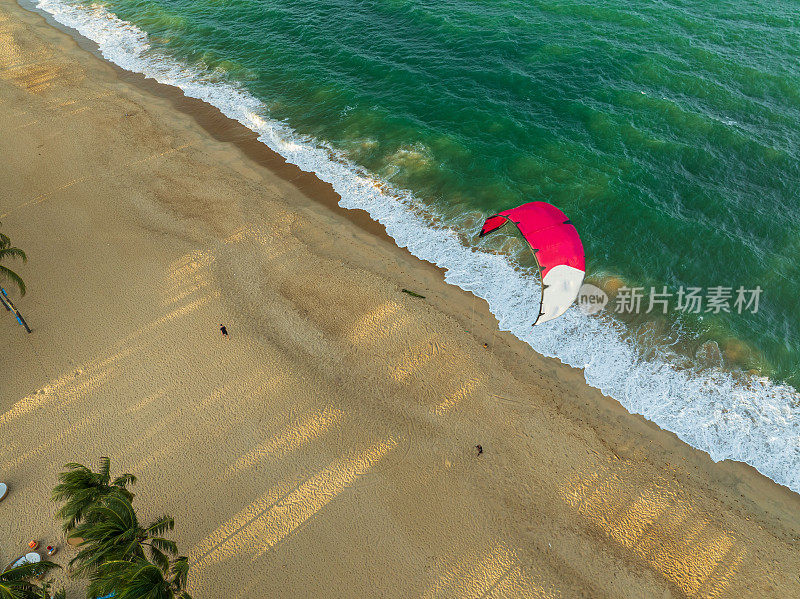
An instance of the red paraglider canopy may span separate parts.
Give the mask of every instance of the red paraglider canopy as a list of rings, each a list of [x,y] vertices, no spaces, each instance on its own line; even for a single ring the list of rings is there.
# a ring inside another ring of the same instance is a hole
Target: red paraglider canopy
[[[585,259],[583,246],[577,231],[565,214],[553,205],[543,202],[532,202],[495,214],[487,219],[480,232],[481,237],[498,229],[508,222],[513,222],[530,246],[539,265],[542,278],[542,296],[540,312],[535,324],[554,319],[564,313],[576,298],[585,275]]]

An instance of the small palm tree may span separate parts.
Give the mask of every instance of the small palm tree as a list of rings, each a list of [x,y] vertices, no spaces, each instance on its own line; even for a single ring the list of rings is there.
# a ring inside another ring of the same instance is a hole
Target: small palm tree
[[[61,567],[54,563],[47,561],[43,561],[36,563],[29,563],[12,568],[0,574],[0,599],[38,599],[42,593],[42,588],[35,583],[31,582],[32,578],[38,577],[49,571]],[[49,588],[49,585],[45,585],[45,589]]]
[[[52,499],[58,502],[65,501],[64,505],[58,510],[57,516],[64,520],[63,528],[66,533],[70,532],[82,520],[89,509],[97,504],[100,500],[113,492],[117,493],[131,501],[134,495],[125,487],[136,482],[136,477],[127,473],[112,480],[110,476],[110,459],[103,456],[100,460],[100,468],[98,472],[94,472],[88,467],[75,463],[65,464],[66,471],[59,474],[59,483],[53,490]]]
[[[9,237],[0,232],[0,262],[7,259],[20,259],[25,263],[27,259],[26,254],[20,248],[12,247]],[[25,296],[26,290],[25,285],[20,276],[10,269],[0,264],[0,278],[4,278],[9,280],[17,286],[21,295]]]
[[[131,561],[117,560],[102,563],[93,574],[91,582],[87,590],[90,597],[98,597],[113,593],[114,599],[191,599],[189,593],[185,590],[189,566],[187,557],[181,556],[169,563],[159,566],[140,558]]]
[[[106,561],[145,559],[145,547],[155,565],[164,570],[169,569],[169,559],[166,554],[177,555],[177,546],[174,541],[164,538],[163,534],[174,528],[174,519],[170,516],[163,516],[145,527],[141,526],[131,503],[128,498],[119,493],[111,493],[102,499],[100,503],[87,511],[84,522],[73,529],[73,536],[82,538],[81,549],[70,563],[73,573],[79,576],[95,570]]]

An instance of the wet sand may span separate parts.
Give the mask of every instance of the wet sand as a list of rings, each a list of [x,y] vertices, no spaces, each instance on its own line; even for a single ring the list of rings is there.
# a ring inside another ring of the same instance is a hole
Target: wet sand
[[[48,497],[62,464],[110,455],[114,469],[138,475],[135,504],[144,520],[168,513],[176,517],[175,539],[193,562],[189,585],[195,599],[233,597],[800,597],[800,498],[743,464],[713,461],[585,384],[581,372],[540,356],[498,328],[485,303],[443,281],[440,271],[399,248],[363,213],[341,210],[331,187],[286,163],[213,108],[104,62],[39,15],[2,0],[0,10],[0,216],[3,230],[30,258],[17,269],[29,285],[27,297],[12,296],[35,332],[28,336],[3,310],[0,315],[0,475],[11,491],[0,507],[0,557],[5,563],[23,552],[30,538],[63,546],[55,560],[64,565],[70,558]],[[424,295],[424,300],[402,293],[403,287]],[[219,335],[220,322],[230,330],[229,340]],[[67,582],[77,597],[81,582]]]

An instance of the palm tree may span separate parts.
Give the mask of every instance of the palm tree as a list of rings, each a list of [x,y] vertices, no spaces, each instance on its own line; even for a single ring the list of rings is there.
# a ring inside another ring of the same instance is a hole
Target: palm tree
[[[72,530],[84,517],[87,511],[112,492],[117,493],[131,501],[134,495],[125,487],[136,482],[136,477],[127,473],[112,480],[110,476],[110,460],[106,457],[100,457],[100,471],[94,472],[88,467],[75,463],[65,464],[66,471],[59,474],[59,483],[53,490],[52,499],[59,502],[64,501],[64,505],[58,510],[57,516],[64,520],[63,528],[66,533]]]
[[[0,262],[6,259],[20,259],[25,263],[27,259],[26,254],[20,248],[12,247],[9,237],[0,232]],[[24,296],[26,292],[25,284],[19,275],[10,269],[0,264],[0,278],[5,278],[13,282],[19,288],[20,294]]]
[[[42,561],[37,563],[27,563],[23,565],[12,568],[0,574],[0,599],[37,599],[41,597],[42,589],[36,584],[30,581],[30,579],[40,576],[47,572],[56,568],[60,568],[60,566],[52,562],[46,561]],[[45,589],[49,588],[49,585],[45,585]]]
[[[111,493],[102,499],[100,503],[86,511],[84,522],[73,529],[73,536],[82,538],[81,549],[69,564],[74,574],[79,576],[96,569],[105,562],[117,560],[127,561],[146,558],[145,551],[146,547],[153,562],[165,572],[169,567],[169,560],[166,554],[177,555],[177,544],[161,535],[174,528],[174,519],[170,516],[163,516],[146,527],[141,526],[131,503],[128,498],[119,493]]]
[[[133,561],[115,560],[104,563],[93,573],[91,582],[87,590],[89,597],[98,597],[113,593],[114,599],[191,599],[189,593],[185,590],[189,567],[188,558],[182,555],[168,564],[159,566],[139,557]]]

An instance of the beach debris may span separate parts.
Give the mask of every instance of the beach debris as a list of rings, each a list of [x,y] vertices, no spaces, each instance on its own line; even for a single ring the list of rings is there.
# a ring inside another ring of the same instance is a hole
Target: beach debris
[[[477,454],[478,456],[482,454],[483,453],[483,449],[481,444],[474,445],[477,450]]]
[[[25,328],[28,333],[32,332],[27,323],[11,301],[6,292],[5,288],[0,288],[0,303],[9,311],[13,313],[18,323]]]
[[[534,325],[554,319],[563,314],[572,304],[578,296],[585,274],[585,259],[583,246],[577,231],[568,218],[561,210],[546,202],[530,202],[517,207],[497,213],[486,220],[479,234],[482,237],[500,228],[510,221],[514,224],[530,247],[536,260],[542,281],[542,294],[539,311]]]
[[[401,291],[413,297],[418,298],[425,299],[425,296],[419,294],[407,289],[403,288]]]

